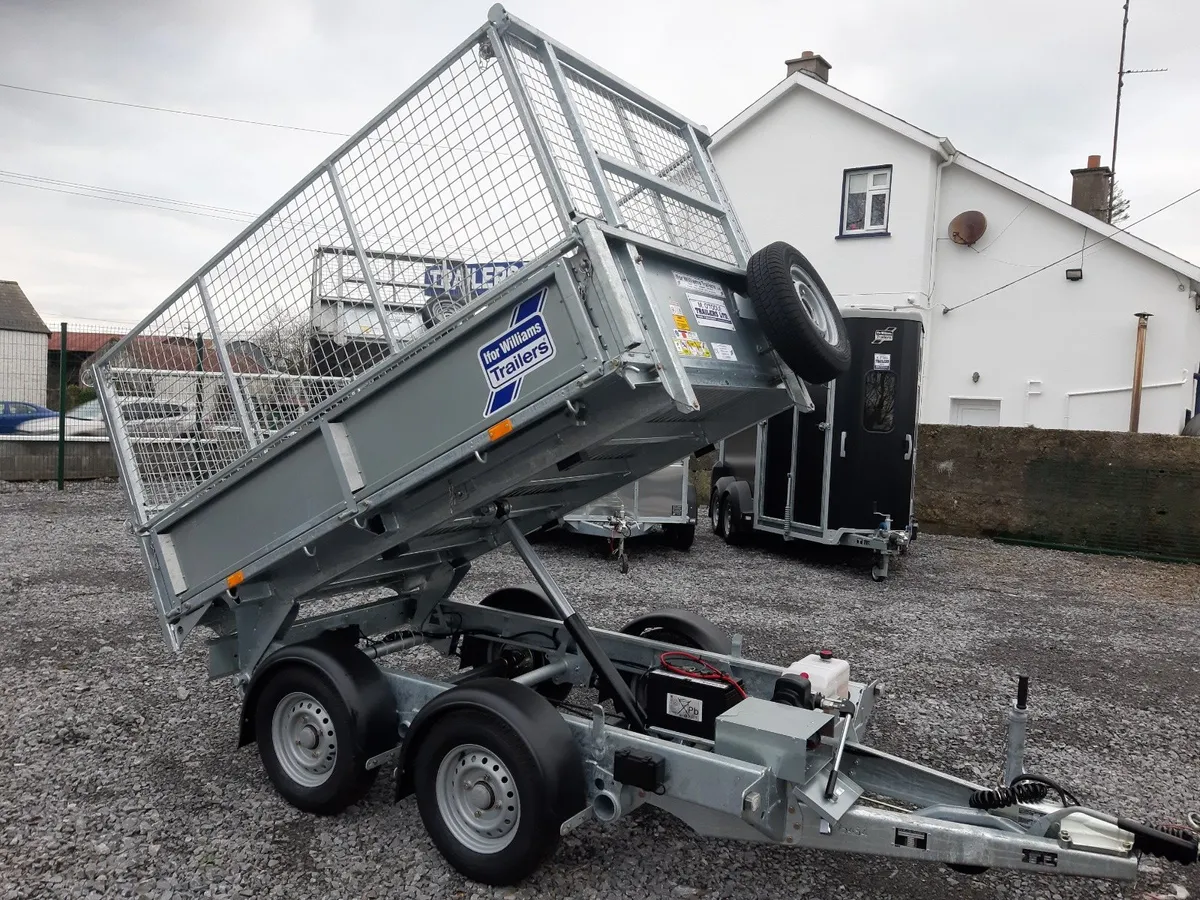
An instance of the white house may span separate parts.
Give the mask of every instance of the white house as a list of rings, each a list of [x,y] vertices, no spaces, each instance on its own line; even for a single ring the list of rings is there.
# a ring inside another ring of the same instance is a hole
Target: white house
[[[711,153],[752,246],[783,239],[809,257],[841,306],[921,308],[927,325],[920,421],[1102,430],[1129,430],[1139,312],[1148,312],[1139,431],[1178,434],[1196,405],[1195,373],[1200,362],[1200,268],[1105,223],[1110,170],[1095,156],[1073,173],[1072,204],[1065,203],[958,151],[949,140],[926,132],[829,85],[827,61],[810,53],[789,62],[787,78],[715,133]]]
[[[16,281],[0,281],[0,402],[30,403],[44,405],[47,401],[47,375],[49,330]]]

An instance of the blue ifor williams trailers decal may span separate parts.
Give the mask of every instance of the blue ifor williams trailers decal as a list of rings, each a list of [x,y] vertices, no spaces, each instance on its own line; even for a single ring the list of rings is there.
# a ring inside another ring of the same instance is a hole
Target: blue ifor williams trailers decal
[[[547,291],[543,288],[520,303],[513,312],[508,330],[479,348],[478,355],[490,391],[483,415],[490,416],[516,401],[519,396],[523,377],[554,358],[556,349],[542,313]]]

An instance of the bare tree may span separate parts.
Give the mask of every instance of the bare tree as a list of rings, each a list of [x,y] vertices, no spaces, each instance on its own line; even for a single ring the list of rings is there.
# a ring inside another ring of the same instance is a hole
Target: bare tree
[[[272,370],[294,375],[307,374],[310,367],[310,342],[315,329],[307,313],[277,306],[263,316],[264,324],[248,338],[261,352],[260,364]]]
[[[1124,194],[1120,184],[1114,181],[1112,197],[1112,212],[1109,222],[1113,225],[1119,225],[1129,218],[1129,209],[1130,203],[1128,199]]]

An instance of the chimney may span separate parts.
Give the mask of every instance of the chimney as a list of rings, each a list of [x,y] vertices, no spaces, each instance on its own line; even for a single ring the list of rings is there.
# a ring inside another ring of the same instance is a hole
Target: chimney
[[[797,72],[803,72],[824,82],[828,83],[828,77],[831,66],[822,56],[815,54],[811,51],[803,51],[800,57],[792,59],[786,61],[788,77]]]
[[[1109,188],[1112,172],[1109,167],[1101,165],[1101,157],[1097,155],[1089,155],[1086,168],[1071,170],[1073,181],[1071,202],[1072,206],[1107,223],[1108,217]]]

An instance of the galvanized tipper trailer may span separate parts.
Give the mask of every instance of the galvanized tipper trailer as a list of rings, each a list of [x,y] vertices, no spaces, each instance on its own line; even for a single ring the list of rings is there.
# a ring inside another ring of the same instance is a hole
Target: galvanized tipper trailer
[[[561,522],[564,528],[580,534],[608,538],[623,573],[629,569],[624,550],[624,540],[660,532],[672,548],[687,551],[693,545],[699,514],[697,491],[690,478],[691,458],[685,457],[601,497],[562,517]]]
[[[1024,702],[1012,709],[1007,783],[991,790],[870,748],[862,742],[880,686],[850,681],[844,662],[808,656],[794,671],[742,657],[739,640],[686,611],[651,611],[618,632],[590,630],[523,535],[633,480],[796,404],[808,404],[798,377],[825,382],[844,365],[844,347],[822,342],[794,292],[791,269],[809,265],[785,244],[749,253],[706,153],[707,135],[687,120],[493,6],[486,23],[210,262],[98,362],[97,383],[167,643],[176,649],[198,625],[210,630],[210,677],[233,677],[244,699],[240,744],[256,741],[266,772],[282,796],[298,808],[331,815],[360,800],[382,767],[395,770],[398,798],[412,793],[432,841],[455,868],[476,881],[511,884],[540,866],[562,833],[592,818],[611,823],[647,802],[675,814],[702,834],[983,867],[1132,880],[1143,850],[1191,862],[1197,849],[1189,838],[1048,799],[1046,787],[1020,768]],[[195,427],[177,439],[137,436],[121,422],[119,396],[132,390],[195,396]],[[510,541],[536,583],[498,589],[477,605],[450,599],[475,557]],[[513,260],[513,270],[444,317],[414,313],[439,300],[445,272],[473,261]],[[441,681],[405,670],[400,653],[424,644],[460,659],[460,675]],[[382,588],[377,598],[316,612],[311,601]],[[353,295],[321,284],[332,248]],[[615,703],[578,710],[564,702],[573,686]],[[221,409],[208,409],[206,382],[225,386]]]

